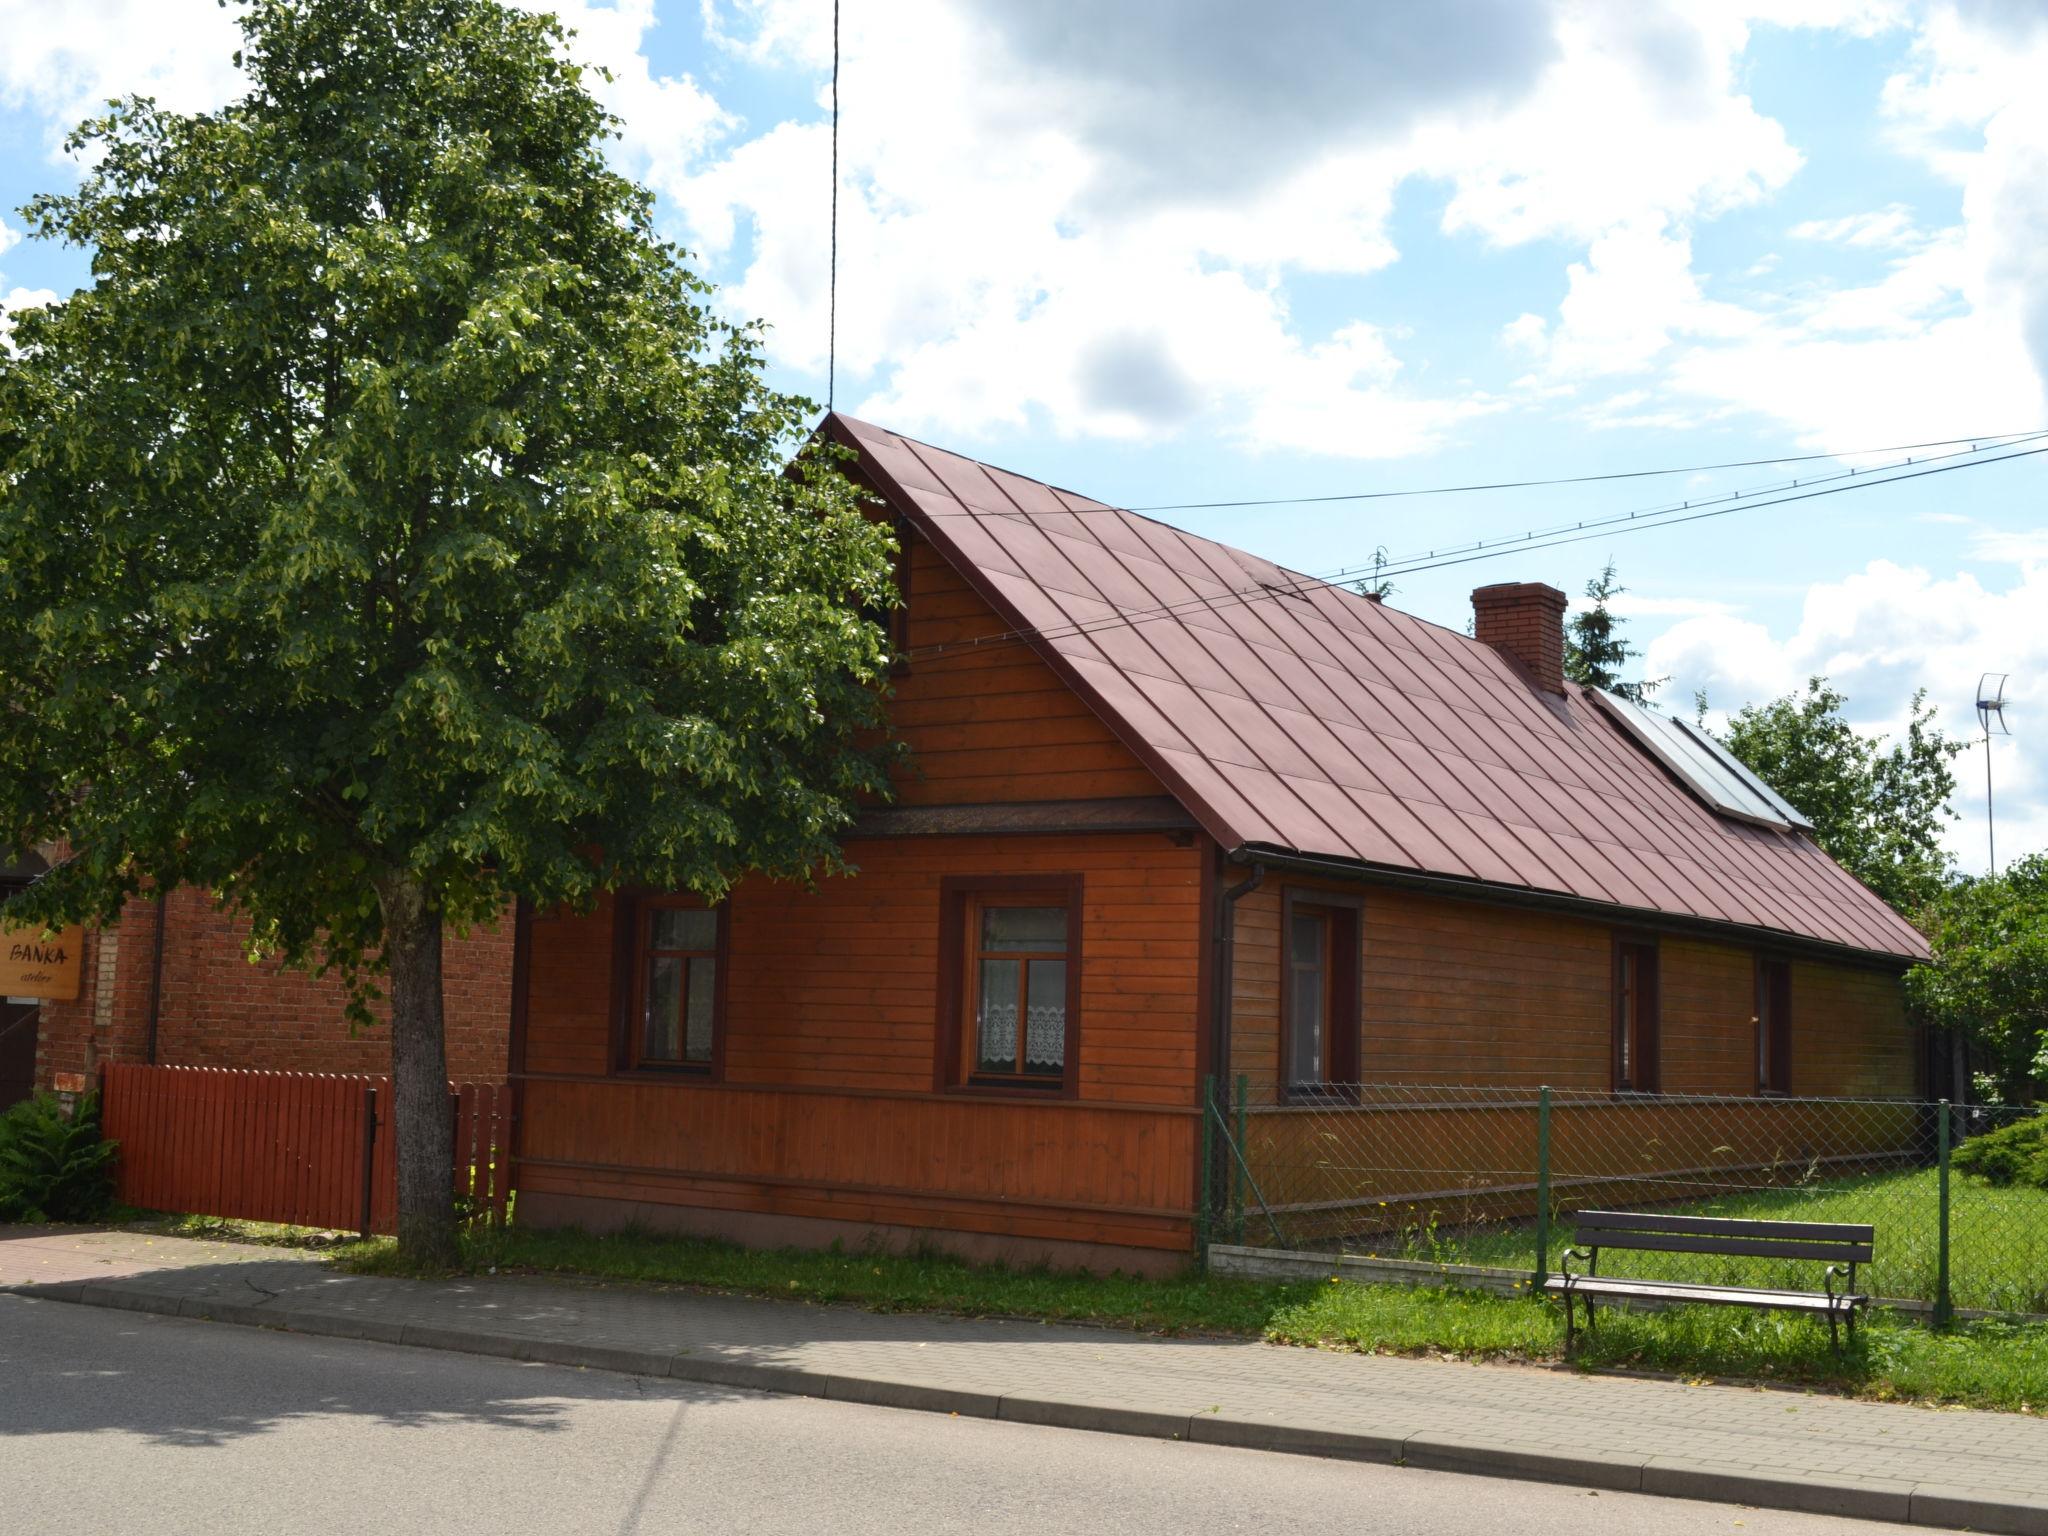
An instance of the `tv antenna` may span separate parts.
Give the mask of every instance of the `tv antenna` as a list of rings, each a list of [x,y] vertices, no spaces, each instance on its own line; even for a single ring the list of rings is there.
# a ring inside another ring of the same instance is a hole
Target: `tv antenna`
[[[1994,733],[2009,736],[2011,732],[2004,718],[2005,692],[2010,674],[1981,674],[1977,690],[1976,709],[1983,734],[1986,757],[1987,833],[1990,875],[1996,877],[1995,828],[1992,793],[1992,738]]]

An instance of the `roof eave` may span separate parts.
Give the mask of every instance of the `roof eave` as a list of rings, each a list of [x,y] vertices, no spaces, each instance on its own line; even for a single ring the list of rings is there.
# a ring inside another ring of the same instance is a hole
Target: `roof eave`
[[[1600,921],[1799,953],[1810,958],[1900,972],[1929,956],[1872,950],[1783,930],[1609,903],[1563,893],[1305,853],[1271,844],[1245,843],[1229,849],[1225,858],[1238,864],[1258,864],[1336,879],[1422,891],[1470,901],[1555,911]]]

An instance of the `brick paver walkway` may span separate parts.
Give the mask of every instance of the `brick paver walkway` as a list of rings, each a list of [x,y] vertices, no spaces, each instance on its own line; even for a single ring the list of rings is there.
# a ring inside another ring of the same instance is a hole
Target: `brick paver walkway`
[[[1283,1348],[1236,1340],[1163,1339],[1103,1329],[897,1314],[670,1291],[487,1277],[440,1283],[343,1275],[306,1253],[130,1234],[0,1228],[0,1288],[34,1289],[49,1297],[292,1329],[1015,1419],[1524,1476],[1988,1530],[2048,1532],[2048,1421],[2019,1415],[1881,1405],[1789,1392]]]

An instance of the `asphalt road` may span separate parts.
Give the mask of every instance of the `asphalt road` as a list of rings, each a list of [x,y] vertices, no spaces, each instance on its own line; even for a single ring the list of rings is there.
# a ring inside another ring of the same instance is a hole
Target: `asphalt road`
[[[137,1533],[488,1533],[785,1532],[1058,1536],[1062,1533],[1346,1533],[1659,1536],[1740,1530],[1747,1536],[1849,1536],[1901,1527],[927,1414],[139,1315],[0,1295],[0,1529],[41,1535]]]

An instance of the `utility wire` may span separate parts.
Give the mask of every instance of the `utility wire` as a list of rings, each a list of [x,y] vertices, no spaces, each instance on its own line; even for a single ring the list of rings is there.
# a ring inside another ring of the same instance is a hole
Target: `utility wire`
[[[1516,534],[1437,547],[1380,561],[1380,566],[1389,568],[1484,549],[1537,546],[1529,542],[1558,534],[1620,525],[1686,511],[1774,495],[1793,489],[1883,475],[1919,463],[1935,463],[1977,455],[1989,448],[2003,450],[2048,438],[2047,430],[1988,444],[1973,442],[1970,448],[1919,460],[1913,458],[1869,468],[1854,468],[1701,497],[1684,499],[1599,518],[1577,520]]]
[[[2048,435],[2048,427],[2021,432],[1985,433],[1948,439],[1738,461],[1606,473],[1310,496],[1288,496],[1200,502],[1131,505],[1102,505],[1067,509],[1075,515],[1092,515],[1325,504],[1385,499],[1411,498],[1649,478],[1679,474],[1851,458],[1968,444],[1974,452],[1979,446],[2000,447]],[[975,515],[970,512],[940,512],[941,516]],[[1843,474],[1869,474],[1877,471],[1851,469]]]
[[[1056,640],[1200,609],[1210,609],[1272,597],[1301,596],[1346,577],[1370,571],[1376,575],[1409,574],[1496,558],[1505,553],[1553,547],[1724,516],[1738,510],[1771,507],[2048,453],[2048,444],[1987,456],[1965,456],[1952,463],[1931,464],[1888,474],[1878,470],[1844,483],[1777,495],[1760,495],[1726,505],[1656,520],[1644,519],[1614,529],[1576,532],[1533,544],[1517,542],[1486,550],[1379,566],[1365,565],[1342,568],[1325,576],[1306,576],[1286,584],[1263,583],[1145,609],[1128,610],[1100,619],[1052,626],[1014,629],[966,641],[940,643],[909,652],[906,661],[932,660],[1031,639]]]
[[[840,45],[839,0],[833,0],[833,59],[832,82],[830,244],[828,295],[828,410],[832,409],[836,399],[836,279],[837,257],[837,210],[839,183],[838,152]]]
[[[1375,578],[1452,562],[1459,556],[1487,551],[1489,557],[1514,551],[1549,547],[1544,541],[1555,536],[1609,528],[1655,527],[1674,514],[1718,506],[1731,511],[1734,504],[1769,505],[1774,497],[1801,486],[1801,480],[1740,489],[1712,497],[1668,503],[1487,540],[1477,540],[1374,561],[1370,566],[1343,567],[1315,579],[1336,581],[1370,572]],[[1808,486],[1855,479],[1873,482],[1916,463],[1910,458],[1865,470],[1853,469],[1803,482]],[[1021,509],[995,513],[965,508],[955,511],[938,510],[928,516],[1000,516],[1029,525],[1032,518]],[[1936,463],[1951,459],[1967,459],[1984,451],[1976,444],[1969,448],[1923,461]],[[2046,430],[1996,445],[2001,451],[2048,437]]]
[[[1496,482],[1321,495],[1276,497],[1135,506],[1125,509],[1136,512],[1225,509],[1282,505],[1302,505],[1457,494],[1615,481],[1846,458],[2014,438],[2041,436],[2042,430],[2015,433],[1985,433],[1968,437],[1707,464]]]

